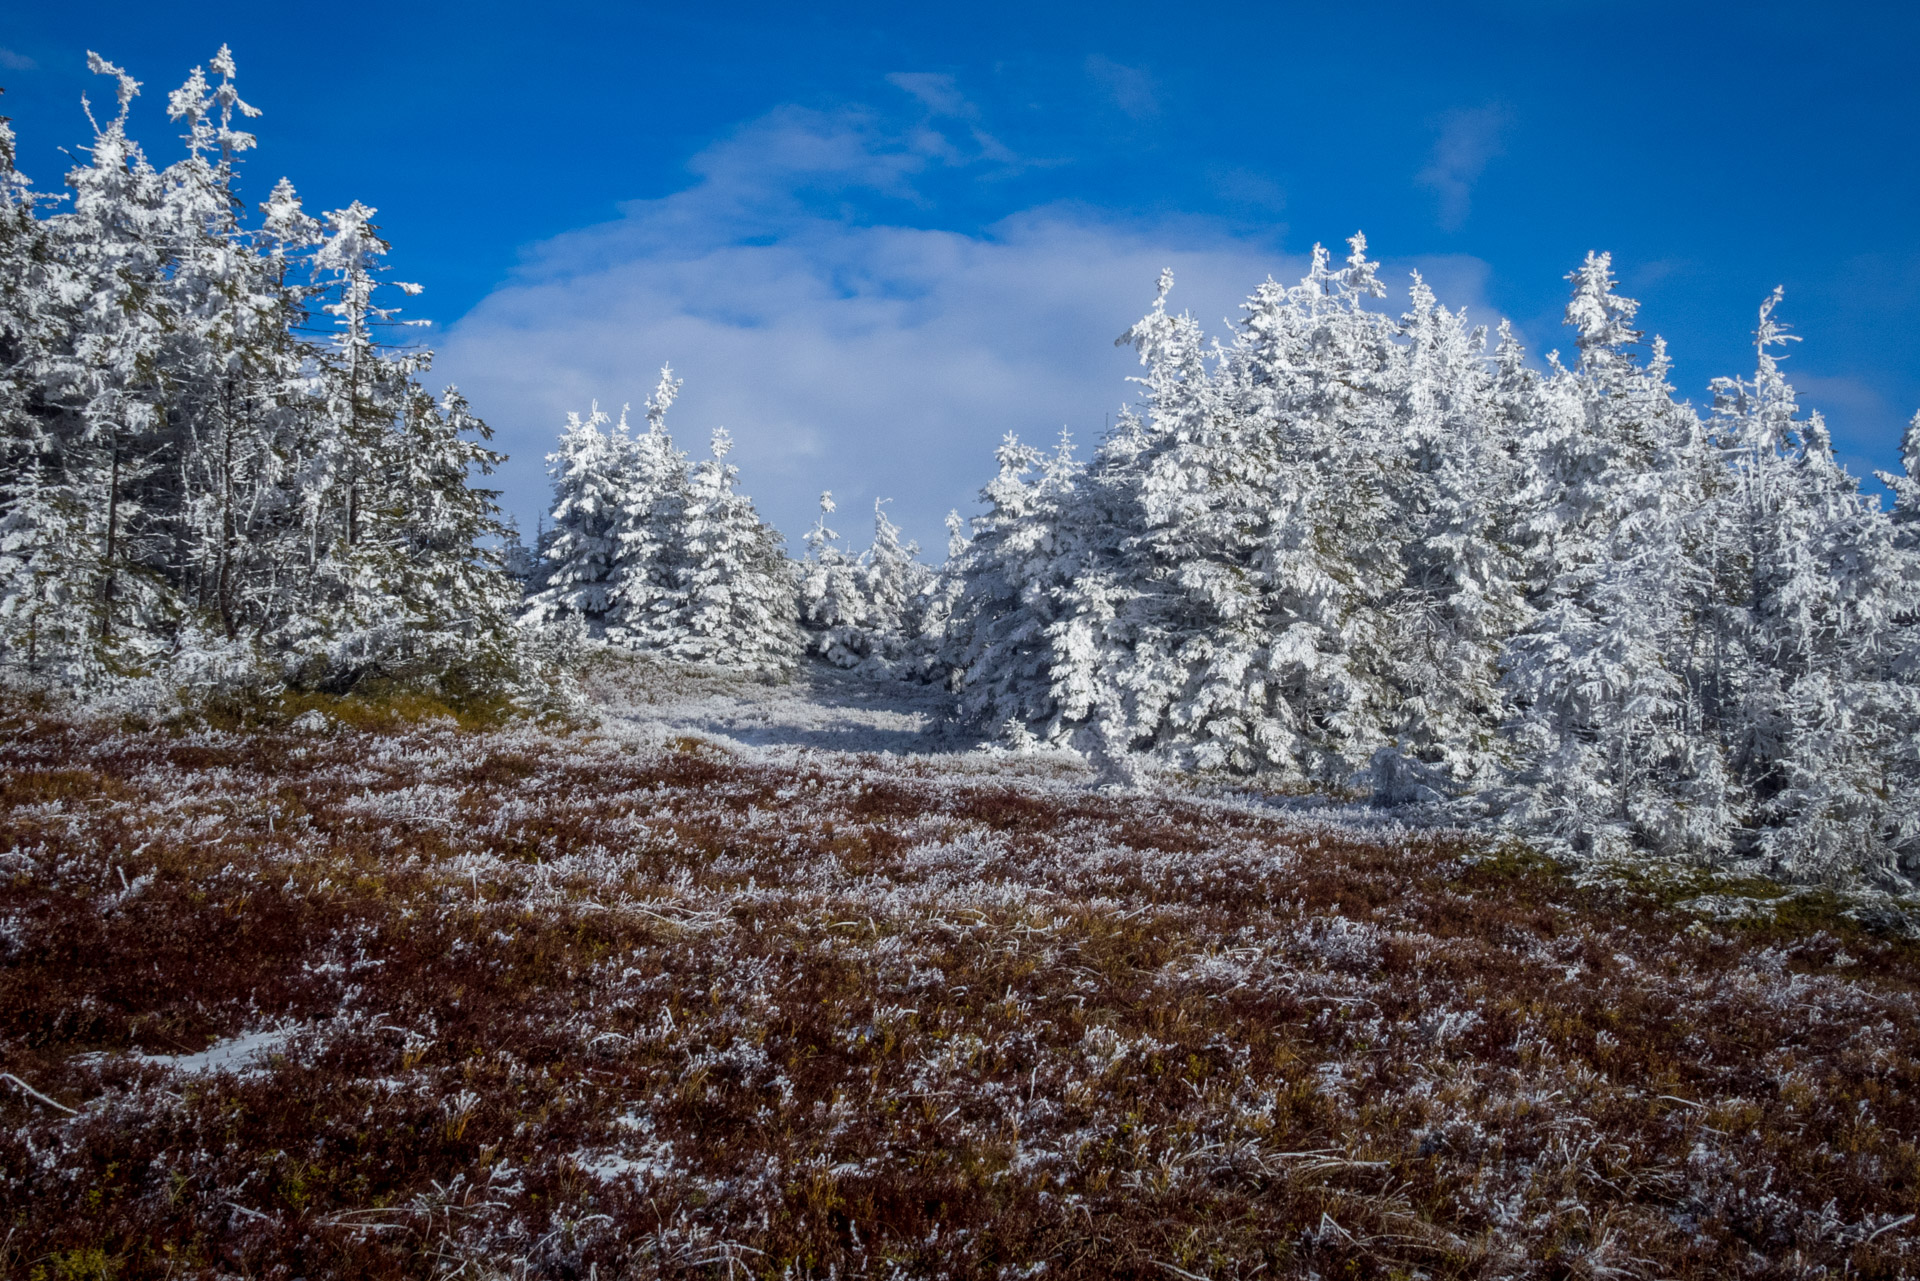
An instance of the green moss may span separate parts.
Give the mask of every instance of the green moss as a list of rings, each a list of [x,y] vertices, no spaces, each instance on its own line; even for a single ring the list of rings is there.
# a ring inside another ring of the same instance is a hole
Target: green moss
[[[44,1278],[48,1281],[111,1281],[119,1276],[124,1262],[119,1257],[108,1254],[103,1248],[95,1246],[56,1253],[44,1264],[35,1268],[32,1274],[36,1281]]]

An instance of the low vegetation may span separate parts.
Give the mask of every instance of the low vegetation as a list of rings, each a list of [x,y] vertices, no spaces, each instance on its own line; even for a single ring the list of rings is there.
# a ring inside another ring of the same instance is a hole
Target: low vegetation
[[[1082,783],[881,757],[744,758],[692,739],[657,749],[518,728],[125,729],[14,705],[0,728],[0,1274],[22,1277],[491,1277],[808,1276],[1337,1277],[1908,1276],[1920,1267],[1920,947],[1838,917],[1708,925],[1631,886],[1580,887],[1544,860],[1393,826],[1342,825],[1251,802],[1090,793]]]

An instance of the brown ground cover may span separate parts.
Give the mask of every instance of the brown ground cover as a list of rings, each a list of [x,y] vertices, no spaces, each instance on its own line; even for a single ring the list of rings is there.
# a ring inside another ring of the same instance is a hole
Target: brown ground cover
[[[968,778],[882,757],[753,764],[692,743],[659,753],[525,731],[169,733],[72,722],[16,707],[0,720],[0,1072],[0,1274],[19,1277],[834,1276],[1074,1277],[1899,1276],[1920,1272],[1916,948],[1839,923],[1708,928],[1623,891],[1581,890],[1539,859],[1486,855],[1458,837],[1310,821],[1223,800],[1103,796],[1059,784]]]

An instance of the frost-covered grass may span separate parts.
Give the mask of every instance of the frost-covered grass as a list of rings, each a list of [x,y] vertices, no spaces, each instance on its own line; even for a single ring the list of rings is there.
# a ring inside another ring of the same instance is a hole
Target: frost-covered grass
[[[1068,763],[1036,757],[849,755],[770,735],[749,749],[748,697],[716,676],[643,698],[594,736],[425,726],[246,733],[131,730],[15,707],[0,723],[0,1274],[11,1276],[1309,1276],[1902,1276],[1920,1270],[1920,947],[1841,919],[1701,922],[1626,884],[1579,886],[1545,862],[1439,833],[1293,814],[1252,801],[1100,794]]]

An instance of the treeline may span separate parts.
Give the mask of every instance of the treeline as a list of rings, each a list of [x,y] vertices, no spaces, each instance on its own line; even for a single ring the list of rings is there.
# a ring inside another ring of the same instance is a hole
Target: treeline
[[[1675,396],[1663,342],[1644,342],[1601,254],[1570,275],[1573,357],[1532,368],[1508,326],[1491,336],[1440,304],[1416,275],[1402,316],[1372,306],[1385,292],[1360,236],[1343,266],[1318,249],[1304,281],[1258,288],[1230,340],[1211,344],[1191,317],[1167,311],[1168,276],[1151,313],[1124,335],[1143,361],[1142,396],[1083,462],[1066,442],[1046,453],[1008,437],[969,532],[955,515],[946,565],[923,567],[879,508],[873,545],[856,556],[827,525],[829,497],[798,564],[784,565],[719,457],[690,468],[662,421],[675,385],[664,377],[642,434],[576,417],[554,458],[557,503],[533,602],[535,617],[579,617],[614,644],[745,666],[779,664],[803,648],[846,667],[949,685],[962,718],[1014,741],[1068,744],[1124,778],[1148,761],[1186,770],[1261,773],[1301,785],[1425,805],[1579,855],[1641,854],[1807,880],[1867,879],[1898,890],[1920,875],[1920,420],[1908,433],[1889,511],[1838,464],[1819,414],[1802,415],[1779,363],[1787,343],[1775,293],[1760,309],[1755,372],[1716,381],[1706,417]]]
[[[516,663],[515,584],[501,571],[496,494],[473,483],[501,461],[485,444],[490,432],[452,388],[435,396],[422,383],[432,354],[396,341],[396,312],[380,296],[418,287],[383,283],[385,245],[361,203],[311,217],[285,179],[252,211],[237,192],[238,159],[256,143],[238,124],[259,113],[240,98],[226,48],[166,99],[185,140],[184,158],[157,169],[127,131],[138,82],[95,54],[90,67],[115,87],[116,113],[100,121],[60,200],[38,195],[16,169],[13,134],[0,122],[0,655],[13,675],[83,686],[156,671],[183,682],[271,679],[344,690],[376,674],[467,688],[511,682]]]
[[[760,521],[749,500],[735,491],[737,468],[724,461],[732,446],[725,429],[714,432],[710,457],[692,465],[664,430],[664,417],[681,384],[665,369],[647,407],[648,431],[630,435],[625,412],[613,428],[596,406],[586,418],[571,414],[559,449],[548,458],[554,481],[553,527],[539,540],[538,558],[512,557],[526,566],[527,622],[582,620],[610,645],[651,650],[681,661],[751,670],[776,670],[790,665],[800,656],[793,577],[780,534]]]
[[[1144,365],[1140,397],[1086,459],[1006,440],[974,521],[951,517],[947,562],[929,569],[877,506],[873,542],[857,554],[829,527],[830,497],[796,562],[739,489],[724,431],[699,461],[676,448],[664,421],[680,385],[664,370],[639,429],[598,412],[572,418],[554,455],[552,520],[530,552],[500,523],[494,493],[475,484],[500,461],[459,394],[424,389],[429,352],[392,341],[395,310],[378,299],[385,250],[362,204],[311,218],[283,180],[252,218],[236,193],[236,158],[254,144],[226,50],[168,98],[187,154],[156,170],[126,132],[137,83],[100,59],[119,100],[55,207],[14,170],[11,134],[0,127],[0,656],[7,672],[77,686],[155,670],[174,681],[271,680],[338,691],[389,676],[457,691],[511,686],[569,633],[684,661],[778,672],[807,653],[872,675],[946,685],[961,717],[1012,741],[1067,744],[1121,777],[1148,761],[1418,803],[1581,855],[1644,854],[1812,880],[1859,877],[1900,889],[1920,881],[1920,418],[1907,435],[1890,507],[1862,492],[1783,376],[1778,292],[1761,306],[1754,372],[1715,382],[1705,415],[1674,395],[1662,341],[1644,342],[1601,254],[1570,275],[1573,356],[1531,365],[1506,325],[1492,336],[1441,305],[1419,277],[1396,318],[1360,236],[1342,266],[1317,248],[1305,280],[1257,288],[1232,334],[1217,343],[1160,299],[1125,336]]]
[[[1912,887],[1920,868],[1920,418],[1902,444],[1907,475],[1882,475],[1896,498],[1889,512],[1837,463],[1820,415],[1802,415],[1782,371],[1778,292],[1761,306],[1754,374],[1716,381],[1707,417],[1674,397],[1664,343],[1643,344],[1602,254],[1571,274],[1572,363],[1553,353],[1536,373],[1504,324],[1493,339],[1441,305],[1416,275],[1407,312],[1396,319],[1366,306],[1385,293],[1358,237],[1339,269],[1320,250],[1298,286],[1261,285],[1228,342],[1209,346],[1193,319],[1156,307],[1123,338],[1141,353],[1143,397],[1083,465],[1065,445],[1048,456],[1008,439],[971,540],[946,571],[956,598],[934,649],[968,716],[1124,760],[1144,753],[1189,768],[1272,771],[1299,782],[1432,803],[1564,849],[1602,855],[1637,851],[1812,880],[1863,875],[1890,887]]]
[[[535,625],[577,621],[606,643],[683,661],[763,672],[789,668],[804,652],[876,676],[926,677],[933,672],[937,579],[876,503],[874,543],[863,555],[850,551],[826,522],[836,505],[823,493],[821,517],[805,537],[806,553],[799,563],[787,559],[781,534],[762,522],[748,498],[736,491],[737,469],[724,461],[732,446],[724,429],[713,433],[710,457],[694,463],[676,446],[664,422],[681,385],[668,368],[645,405],[646,429],[635,432],[624,409],[617,423],[595,405],[587,415],[570,414],[558,449],[547,457],[554,488],[551,518],[532,553],[516,547],[509,554],[528,591],[524,618]]]

